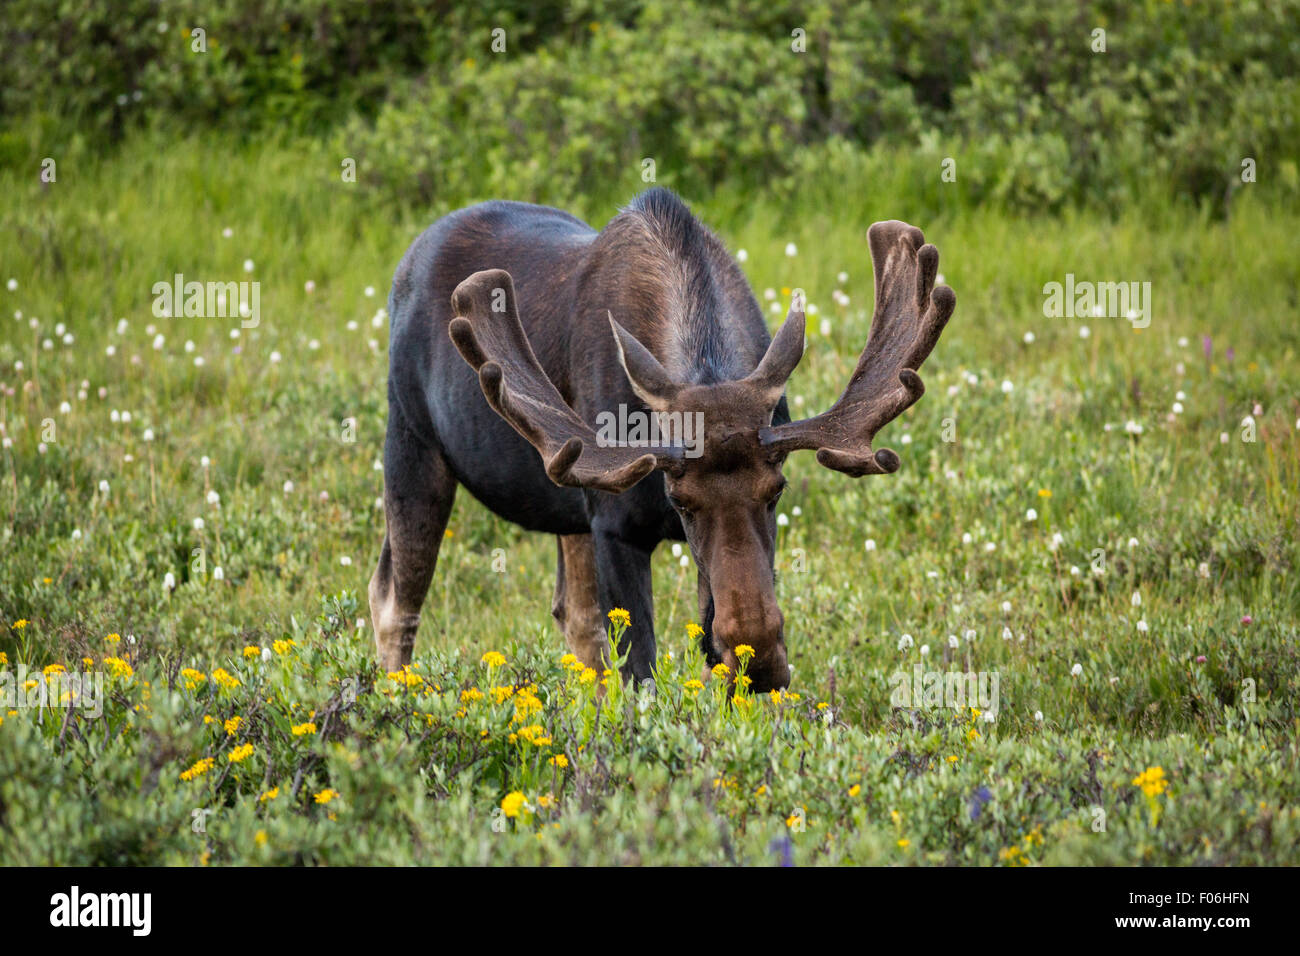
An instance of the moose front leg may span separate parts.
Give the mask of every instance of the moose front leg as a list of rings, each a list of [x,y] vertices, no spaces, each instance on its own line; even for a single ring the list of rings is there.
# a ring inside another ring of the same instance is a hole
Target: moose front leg
[[[607,621],[601,610],[597,581],[595,552],[591,534],[557,536],[557,577],[552,612],[572,653],[586,666],[602,671],[609,665]]]
[[[458,485],[444,456],[437,450],[422,444],[406,425],[398,406],[391,406],[384,455],[384,513],[386,528],[380,559],[369,586],[369,601],[380,666],[385,671],[398,671],[411,662],[420,616],[420,611],[430,584]]]
[[[613,608],[623,608],[629,612],[631,624],[624,632],[619,643],[619,654],[628,656],[622,667],[622,677],[638,682],[653,679],[653,668],[656,660],[651,573],[651,552],[612,533],[593,526],[593,539],[600,606],[603,619]]]

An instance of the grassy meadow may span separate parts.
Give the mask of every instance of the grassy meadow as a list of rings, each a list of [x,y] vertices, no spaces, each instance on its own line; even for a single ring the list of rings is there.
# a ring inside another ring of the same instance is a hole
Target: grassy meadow
[[[407,675],[377,672],[365,592],[383,537],[381,452],[386,408],[388,284],[398,259],[431,216],[374,205],[339,180],[337,156],[313,142],[291,139],[254,145],[142,135],[107,157],[60,164],[55,184],[9,168],[0,177],[0,400],[0,647],[9,696],[0,724],[0,864],[439,863],[1288,864],[1300,842],[1300,548],[1300,385],[1295,204],[1240,190],[1225,221],[1184,205],[1033,217],[970,204],[852,168],[807,181],[794,204],[729,190],[685,197],[743,261],[774,328],[797,287],[814,303],[807,352],[788,389],[793,414],[820,412],[840,393],[867,335],[873,288],[864,230],[876,219],[908,219],[936,243],[958,310],[923,372],[928,394],[877,441],[901,454],[899,473],[854,481],[793,455],[778,542],[778,586],[795,677],[786,695],[725,699],[720,680],[704,682],[693,644],[694,566],[664,543],[654,558],[661,675],[656,698],[573,667],[550,615],[555,543],[497,520],[461,490]],[[178,272],[190,279],[261,282],[261,322],[153,316],[151,287]],[[1042,287],[1071,273],[1079,280],[1151,282],[1151,326],[1137,331],[1123,317],[1045,318]],[[998,711],[891,705],[891,675],[921,670],[997,675]],[[59,702],[27,706],[24,681],[59,668],[103,674],[102,716]],[[574,210],[600,228],[613,205]],[[621,198],[643,185],[632,170]]]

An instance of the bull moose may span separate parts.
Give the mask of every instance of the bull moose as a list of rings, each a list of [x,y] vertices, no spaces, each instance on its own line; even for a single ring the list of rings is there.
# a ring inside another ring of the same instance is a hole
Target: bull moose
[[[899,221],[877,222],[867,233],[877,289],[869,337],[844,393],[827,412],[791,422],[783,389],[805,349],[805,317],[798,297],[774,338],[741,270],[716,236],[670,190],[654,187],[638,196],[599,232],[562,210],[519,202],[489,201],[444,216],[414,240],[395,272],[388,308],[391,315],[389,409],[384,455],[386,538],[368,591],[380,665],[392,671],[410,663],[420,615],[459,484],[504,520],[557,537],[557,575],[552,612],[576,658],[599,670],[609,659],[604,617],[615,606],[629,610],[631,625],[620,638],[624,679],[651,680],[656,658],[651,579],[651,553],[662,540],[686,540],[697,567],[702,650],[710,666],[725,662],[737,674],[736,646],[754,649],[747,673],[756,692],[787,687],[790,679],[782,614],[775,595],[776,505],[786,485],[782,466],[792,450],[815,450],[819,464],[854,477],[897,471],[896,453],[870,447],[876,432],[921,398],[924,388],[918,373],[956,306],[952,289],[935,285],[939,256],[918,228]],[[703,438],[692,455],[672,435],[654,445],[603,440],[594,425],[599,416],[624,406],[649,415],[702,414]]]

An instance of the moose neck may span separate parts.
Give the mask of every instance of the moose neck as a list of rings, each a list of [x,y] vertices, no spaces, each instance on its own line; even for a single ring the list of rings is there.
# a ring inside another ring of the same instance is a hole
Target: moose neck
[[[753,371],[770,341],[761,312],[743,274],[717,237],[695,218],[685,204],[668,190],[655,188],[639,196],[606,226],[593,243],[577,298],[604,317],[606,310],[648,348],[677,382],[703,385],[739,379]]]

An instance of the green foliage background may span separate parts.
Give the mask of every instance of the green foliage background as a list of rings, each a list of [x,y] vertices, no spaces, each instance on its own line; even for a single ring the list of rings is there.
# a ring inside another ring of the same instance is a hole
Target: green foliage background
[[[234,137],[262,136],[272,129],[339,130],[338,150],[360,162],[360,183],[387,198],[446,211],[474,198],[501,194],[550,203],[618,199],[625,172],[653,157],[662,182],[690,192],[707,191],[726,178],[787,196],[799,181],[845,163],[845,154],[905,148],[928,170],[942,157],[956,158],[967,200],[1050,210],[1072,201],[1124,206],[1145,199],[1149,182],[1194,200],[1226,206],[1246,156],[1275,171],[1296,191],[1300,8],[1293,0],[1235,0],[1020,4],[960,1],[801,3],[731,0],[721,3],[602,2],[450,4],[346,0],[90,1],[14,0],[0,29],[4,112],[70,132],[89,150],[145,124],[196,131],[216,125]],[[3,152],[10,162],[31,162],[20,142],[8,141]],[[206,52],[194,53],[194,28],[206,31]],[[504,51],[492,52],[494,30],[503,31]],[[1095,52],[1098,29],[1105,31],[1105,52]]]
[[[0,36],[0,638],[4,674],[57,666],[111,673],[103,718],[49,706],[0,709],[0,863],[458,863],[1289,864],[1300,833],[1300,585],[1300,338],[1297,334],[1297,3],[779,3],[371,4],[338,0],[11,2]],[[555,545],[499,521],[462,493],[424,613],[413,680],[377,672],[363,596],[380,546],[388,281],[407,244],[441,212],[490,196],[559,203],[600,226],[640,188],[645,158],[736,251],[774,324],[799,286],[819,309],[788,393],[797,413],[824,409],[842,389],[867,336],[873,288],[864,229],[878,218],[914,221],[939,247],[958,312],[924,371],[928,395],[882,437],[904,460],[898,475],[853,482],[794,455],[777,556],[797,697],[727,705],[688,649],[695,574],[664,546],[653,558],[662,691],[653,703],[613,686],[604,699],[568,667],[549,612]],[[262,324],[154,317],[151,286],[173,274],[262,282]],[[891,707],[889,677],[916,667],[1000,674],[1002,704],[995,724],[964,711]],[[1117,318],[1045,319],[1042,285],[1077,278],[1152,282],[1152,326],[1139,332]],[[520,739],[515,700],[530,687],[545,745]],[[1149,796],[1134,779],[1155,766],[1169,786]],[[510,687],[501,702],[461,694]]]

